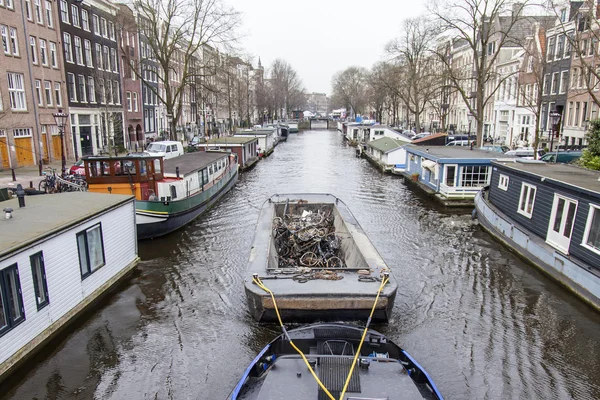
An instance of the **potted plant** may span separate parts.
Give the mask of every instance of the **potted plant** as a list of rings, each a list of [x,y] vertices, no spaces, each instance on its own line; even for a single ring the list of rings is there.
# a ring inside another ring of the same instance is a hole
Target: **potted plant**
[[[417,182],[419,178],[419,173],[412,173],[411,177],[413,182]]]

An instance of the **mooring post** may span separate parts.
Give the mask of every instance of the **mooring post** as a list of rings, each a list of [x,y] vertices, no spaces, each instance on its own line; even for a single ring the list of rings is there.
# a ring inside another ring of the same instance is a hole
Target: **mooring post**
[[[11,168],[12,178],[13,183],[15,180],[16,182],[16,177],[14,168]]]

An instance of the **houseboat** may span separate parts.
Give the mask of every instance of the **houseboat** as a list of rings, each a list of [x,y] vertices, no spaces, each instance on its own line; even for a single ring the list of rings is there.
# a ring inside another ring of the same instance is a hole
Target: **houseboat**
[[[272,298],[255,283],[255,277],[264,280],[277,298],[280,315],[285,319],[299,321],[310,320],[367,318],[375,301],[383,277],[391,274],[388,267],[343,201],[329,194],[290,194],[273,196],[264,203],[259,216],[245,279],[245,290],[251,315],[258,321],[274,321],[276,316]],[[373,319],[386,322],[390,317],[397,289],[397,282],[391,277],[379,296]]]
[[[296,400],[333,399],[379,400],[388,399],[414,399],[443,400],[442,395],[430,376],[408,352],[397,345],[384,335],[369,328],[362,339],[365,328],[339,323],[319,323],[285,331],[263,348],[246,369],[227,400],[266,400],[287,398]],[[350,380],[345,388],[346,380],[350,374]],[[316,376],[322,386],[317,383]]]
[[[284,123],[286,123],[289,129],[288,130],[289,133],[298,133],[299,131],[298,125],[298,121],[287,121]]]
[[[407,152],[405,148],[406,142],[388,137],[383,137],[378,139],[371,141],[366,144],[366,149],[361,153],[365,158],[369,160],[372,164],[383,172],[403,172],[406,167]]]
[[[136,218],[138,239],[148,239],[162,236],[182,227],[203,213],[213,205],[236,184],[238,174],[237,155],[225,152],[192,152],[179,157],[166,160],[162,157],[146,156],[110,157],[83,157],[89,191],[99,193],[113,193],[134,195],[136,199]]]
[[[28,196],[2,202],[3,212],[0,222],[0,383],[27,360],[125,278],[138,265],[135,216],[135,198],[130,195],[113,195],[84,192],[71,192],[44,196]]]
[[[235,137],[229,136],[227,137],[223,137],[213,138],[203,143],[198,143],[197,148],[201,151],[224,151],[233,153],[237,155],[237,161],[241,170],[244,171],[254,166],[259,159],[258,156],[258,138],[252,137]]]
[[[514,160],[514,158],[506,157],[501,153],[472,149],[468,147],[440,146],[405,146],[407,154],[407,161],[406,170],[402,173],[406,180],[415,183],[427,193],[434,195],[435,199],[447,206],[472,207],[475,196],[482,187],[489,185],[491,174],[491,161],[499,159]]]
[[[275,145],[277,140],[277,128],[262,128],[264,129],[246,130],[234,133],[234,137],[249,138],[256,138],[258,142],[257,152],[259,157],[263,158],[269,156],[274,150]]]
[[[591,305],[600,310],[600,172],[584,169],[570,165],[518,159],[514,162],[492,162],[489,190],[479,192],[475,199],[476,215],[481,226],[509,247],[567,287]]]

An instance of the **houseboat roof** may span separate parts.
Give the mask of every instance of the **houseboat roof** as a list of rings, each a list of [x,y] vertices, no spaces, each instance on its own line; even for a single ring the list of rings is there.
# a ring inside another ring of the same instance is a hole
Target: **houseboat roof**
[[[445,133],[437,133],[435,134],[429,135],[419,139],[411,141],[415,144],[425,143],[434,139],[435,139],[447,136],[447,134]]]
[[[197,146],[206,147],[209,145],[243,145],[258,139],[253,137],[228,136],[226,137],[214,138],[209,140],[204,143],[201,143]]]
[[[271,134],[276,130],[272,129],[263,129],[261,130],[253,130],[237,132],[236,131],[235,136],[241,135],[246,136],[251,136],[255,135],[266,136]]]
[[[32,244],[44,238],[57,233],[117,206],[133,199],[133,195],[103,194],[88,192],[72,192],[48,195],[25,196],[26,207],[20,209],[17,198],[2,202],[2,208],[13,208],[12,218],[7,220],[3,215],[0,221],[0,259],[24,247]]]
[[[384,153],[387,153],[400,147],[406,144],[405,142],[388,137],[382,137],[382,138],[369,142],[368,146],[372,147]]]
[[[180,174],[185,175],[203,168],[215,161],[222,158],[226,157],[231,153],[221,152],[209,152],[202,151],[198,152],[187,153],[180,156],[164,160],[164,172],[171,174],[176,174],[176,168],[179,167]]]
[[[464,146],[430,146],[426,147],[420,146],[422,147],[411,147],[407,148],[408,152],[416,154],[432,160],[450,159],[455,160],[479,160],[483,159],[492,160],[501,159],[514,160],[514,157],[507,157],[502,154],[497,152],[481,150],[476,148],[470,149],[470,147]]]
[[[536,162],[523,162],[519,160],[516,162],[507,162],[493,161],[493,164],[502,165],[504,167],[549,179],[569,185],[578,187],[590,191],[595,192],[600,194],[600,172],[582,168],[572,165],[556,163]]]

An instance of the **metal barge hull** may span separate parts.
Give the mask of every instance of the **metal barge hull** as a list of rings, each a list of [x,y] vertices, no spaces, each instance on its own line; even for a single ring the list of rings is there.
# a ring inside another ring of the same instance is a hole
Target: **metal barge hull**
[[[380,275],[389,269],[346,205],[334,196],[326,194],[292,194],[272,196],[263,206],[259,216],[245,280],[245,290],[250,314],[258,321],[269,322],[277,320],[272,298],[252,281],[253,274],[257,274],[263,282],[274,294],[280,314],[284,320],[297,322],[333,320],[364,320],[369,316],[381,284]],[[279,274],[275,273],[279,261],[273,233],[273,219],[281,215],[286,203],[297,212],[308,209],[317,209],[324,206],[333,208],[335,232],[342,237],[342,246],[346,270],[336,270],[344,278],[340,280],[325,280],[321,279],[309,280],[303,283],[293,279],[293,275]],[[390,275],[390,280],[380,294],[373,317],[375,321],[386,322],[390,319],[397,289],[397,282]],[[369,275],[360,275],[356,272],[360,269],[370,271]]]

